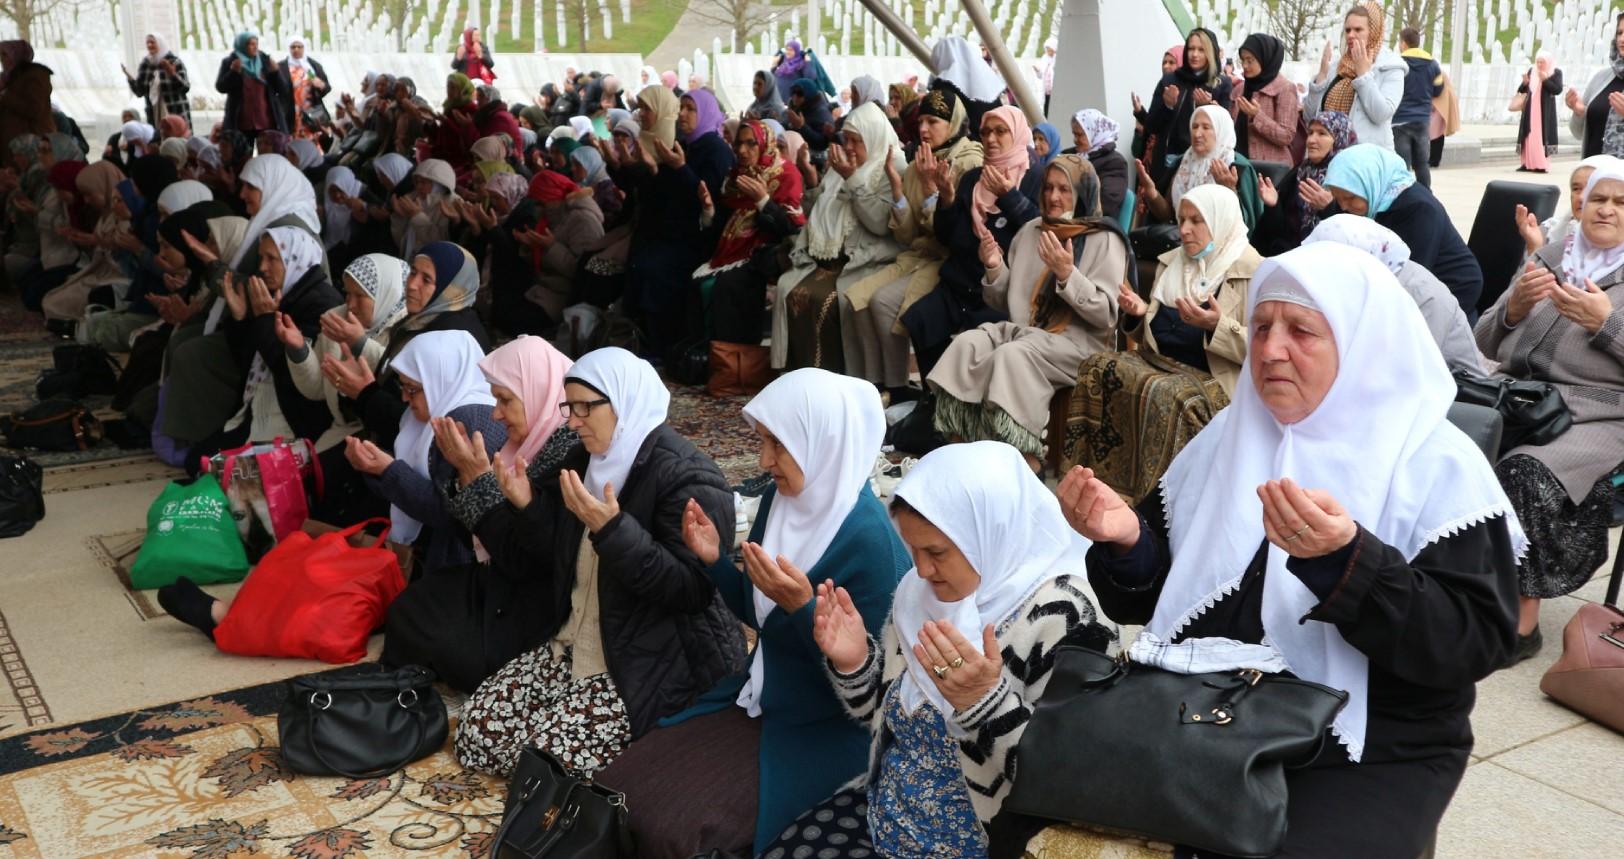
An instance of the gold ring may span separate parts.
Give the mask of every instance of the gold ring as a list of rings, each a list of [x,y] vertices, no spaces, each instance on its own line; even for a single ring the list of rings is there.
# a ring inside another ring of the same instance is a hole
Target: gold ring
[[[1300,535],[1298,534],[1294,534],[1285,538],[1285,542],[1291,542],[1299,539]]]
[[[1300,537],[1304,533],[1310,530],[1310,526],[1305,524],[1303,527],[1298,529],[1294,532],[1293,537]]]
[[[944,666],[938,665],[931,668],[938,678],[944,678],[946,673],[950,670],[950,666]]]
[[[961,656],[956,658],[951,662],[950,667],[953,668],[958,668],[963,666],[965,662],[964,658]]]

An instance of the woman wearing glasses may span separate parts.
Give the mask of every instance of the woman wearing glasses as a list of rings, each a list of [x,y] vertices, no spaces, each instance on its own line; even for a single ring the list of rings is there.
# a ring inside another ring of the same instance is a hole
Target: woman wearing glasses
[[[491,773],[508,774],[523,747],[537,745],[558,756],[568,767],[590,773],[606,767],[631,740],[651,730],[659,719],[685,709],[703,692],[745,667],[742,635],[701,562],[683,543],[683,513],[691,498],[718,529],[730,534],[734,508],[727,482],[715,464],[665,423],[670,395],[651,365],[621,348],[594,351],[560,373],[562,393],[548,418],[580,438],[550,479],[520,479],[503,456],[493,478],[505,498],[503,506],[470,527],[493,557],[492,573],[525,582],[524,589],[540,591],[532,603],[508,607],[540,640],[482,683],[466,704],[454,745],[462,765]],[[511,439],[526,436],[509,419],[500,390],[495,393]],[[521,449],[511,466],[525,469],[527,458]]]

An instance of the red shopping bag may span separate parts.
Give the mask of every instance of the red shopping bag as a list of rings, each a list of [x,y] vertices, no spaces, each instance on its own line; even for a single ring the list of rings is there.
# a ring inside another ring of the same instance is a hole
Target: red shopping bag
[[[222,622],[215,628],[214,639],[220,651],[241,655],[310,658],[337,664],[356,662],[365,656],[368,636],[382,625],[388,606],[406,586],[396,553],[385,545],[389,527],[386,519],[375,519],[315,537],[299,529],[277,544],[247,577]],[[384,523],[385,531],[372,546],[353,546],[349,539],[373,523]]]
[[[267,525],[278,542],[300,529],[309,514],[309,497],[306,492],[305,479],[307,475],[314,476],[315,497],[319,499],[323,491],[321,467],[312,442],[301,438],[291,445],[280,436],[268,444],[250,444],[203,459],[201,472],[218,473],[222,489],[233,499],[246,498],[251,511],[268,518]],[[239,480],[258,485],[258,493],[233,490],[232,485]],[[259,511],[261,497],[265,508]]]

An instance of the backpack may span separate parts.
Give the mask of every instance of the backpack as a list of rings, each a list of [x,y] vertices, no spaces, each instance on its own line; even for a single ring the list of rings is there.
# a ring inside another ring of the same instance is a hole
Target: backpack
[[[98,346],[73,343],[56,346],[52,353],[53,367],[41,372],[35,386],[37,397],[41,402],[57,398],[77,399],[89,396],[114,394],[117,390],[121,367],[107,351]]]

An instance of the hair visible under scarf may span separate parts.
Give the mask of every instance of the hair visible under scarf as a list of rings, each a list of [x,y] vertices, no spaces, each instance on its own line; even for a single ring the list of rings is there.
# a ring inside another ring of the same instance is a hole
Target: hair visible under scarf
[[[1172,562],[1144,639],[1134,647],[1135,658],[1177,638],[1190,622],[1237,586],[1262,545],[1266,556],[1262,600],[1263,645],[1229,643],[1230,649],[1274,657],[1298,677],[1348,692],[1348,705],[1334,718],[1333,731],[1356,763],[1364,752],[1369,701],[1370,660],[1346,640],[1335,624],[1302,621],[1320,601],[1287,567],[1287,552],[1265,541],[1262,506],[1256,487],[1271,479],[1288,478],[1331,495],[1362,528],[1412,562],[1427,545],[1472,526],[1503,517],[1510,533],[1512,553],[1519,558],[1528,543],[1493,470],[1477,445],[1446,419],[1457,386],[1414,301],[1386,267],[1365,252],[1323,241],[1265,260],[1253,277],[1246,318],[1255,318],[1259,297],[1272,291],[1277,277],[1305,293],[1327,321],[1341,369],[1313,413],[1293,424],[1279,424],[1250,380],[1255,353],[1247,355],[1233,399],[1176,457],[1161,482]]]
[[[670,393],[651,364],[626,350],[616,347],[608,347],[589,352],[573,365],[566,375],[566,381],[579,381],[602,393],[614,410],[616,424],[605,452],[591,454],[583,479],[585,487],[600,501],[605,500],[607,486],[618,493],[624,489],[627,477],[647,437],[666,421],[670,400]]]
[[[1324,183],[1327,188],[1336,187],[1367,201],[1366,217],[1374,218],[1386,211],[1401,193],[1414,183],[1415,177],[1403,160],[1391,150],[1374,144],[1356,144],[1343,151],[1331,161]]]
[[[1181,156],[1177,172],[1172,180],[1169,197],[1176,216],[1179,203],[1190,190],[1214,182],[1211,171],[1212,164],[1216,162],[1228,166],[1234,164],[1236,139],[1234,121],[1227,110],[1217,105],[1205,105],[1192,112],[1190,122],[1192,128],[1197,117],[1206,116],[1212,126],[1214,139],[1210,151],[1204,155],[1197,153],[1193,145]]]
[[[1336,69],[1336,76],[1323,96],[1322,109],[1351,113],[1356,95],[1353,84],[1356,72],[1353,60],[1344,47]],[[1358,15],[1365,17],[1369,25],[1366,47],[1368,57],[1373,63],[1383,47],[1385,28],[1385,14],[1377,0],[1362,0],[1344,18]]]
[[[1222,74],[1220,52],[1216,35],[1210,30],[1203,28],[1196,28],[1191,31],[1179,48],[1177,54],[1180,64],[1175,73],[1178,79],[1186,85],[1213,88],[1219,84]],[[1188,40],[1194,37],[1203,43],[1206,66],[1203,70],[1195,70],[1191,64],[1192,57],[1187,49]]]
[[[397,374],[412,379],[421,387],[430,418],[446,417],[459,408],[471,405],[495,406],[481,367],[482,349],[474,337],[462,329],[425,332],[411,339],[392,360],[390,366]],[[395,456],[423,478],[430,478],[429,462],[435,436],[429,423],[418,419],[408,407],[402,414],[394,447]],[[422,523],[397,506],[391,505],[390,540],[400,544],[410,544],[421,531]]]
[[[478,363],[489,384],[507,388],[522,404],[527,428],[524,437],[509,437],[500,452],[504,464],[518,474],[524,474],[527,466],[548,440],[566,422],[559,407],[564,401],[564,380],[573,366],[572,361],[543,338],[526,334],[496,349]]]

